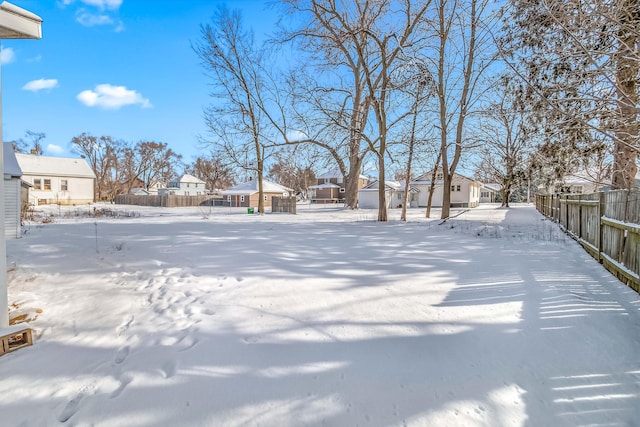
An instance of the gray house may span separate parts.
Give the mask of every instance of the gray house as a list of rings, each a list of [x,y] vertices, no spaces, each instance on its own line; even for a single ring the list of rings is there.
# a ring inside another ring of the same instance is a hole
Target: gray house
[[[159,195],[188,195],[186,196],[202,195],[206,194],[205,182],[189,174],[186,174],[181,177],[179,181],[170,182],[167,188],[158,188],[157,193]]]
[[[3,143],[3,157],[4,177],[3,181],[4,189],[4,196],[3,205],[5,217],[4,216],[5,238],[10,239],[21,237],[20,219],[21,209],[20,197],[21,189],[21,180],[22,172],[19,166],[11,143]]]

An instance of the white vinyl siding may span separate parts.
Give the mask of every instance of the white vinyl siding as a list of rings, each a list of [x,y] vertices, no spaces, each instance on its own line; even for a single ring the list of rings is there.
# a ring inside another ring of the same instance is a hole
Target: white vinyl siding
[[[13,178],[11,179],[4,179],[4,201],[3,199],[5,217],[4,220],[5,234],[5,238],[12,239],[20,237],[20,179]]]

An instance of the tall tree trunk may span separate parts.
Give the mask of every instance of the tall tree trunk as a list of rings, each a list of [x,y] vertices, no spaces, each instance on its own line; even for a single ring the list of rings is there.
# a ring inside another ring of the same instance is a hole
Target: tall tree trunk
[[[404,194],[402,206],[401,220],[406,222],[407,218],[407,210],[410,198],[410,185],[412,169],[412,164],[415,141],[415,132],[417,121],[417,110],[414,108],[411,131],[410,135],[408,156],[407,165],[405,172],[405,179]],[[419,96],[419,92],[416,98],[416,105]]]
[[[430,219],[433,197],[435,189],[437,174],[439,168],[442,155],[441,152],[439,152],[433,169],[431,175],[431,181],[430,183],[427,204],[425,217]]]
[[[637,59],[636,47],[638,42],[638,34],[637,29],[640,18],[640,0],[619,0],[618,5],[618,12],[620,26],[618,51],[616,56],[617,74],[617,91],[618,121],[615,134],[614,154],[612,180],[613,189],[628,189],[633,187],[637,168],[636,163],[639,149],[638,138],[637,102],[638,102],[636,79],[640,70],[640,64]]]

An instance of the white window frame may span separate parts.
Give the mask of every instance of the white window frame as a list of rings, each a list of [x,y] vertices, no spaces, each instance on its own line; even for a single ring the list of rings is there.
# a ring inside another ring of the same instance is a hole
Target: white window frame
[[[242,195],[240,197],[240,201],[242,204],[245,200],[245,197],[246,196]]]

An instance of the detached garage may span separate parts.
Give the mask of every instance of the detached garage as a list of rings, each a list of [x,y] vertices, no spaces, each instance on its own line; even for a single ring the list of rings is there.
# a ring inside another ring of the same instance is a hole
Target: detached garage
[[[21,180],[22,173],[15,156],[11,143],[3,143],[3,155],[4,177],[3,181],[4,189],[4,216],[5,239],[13,239],[21,237],[20,224],[20,202]]]

